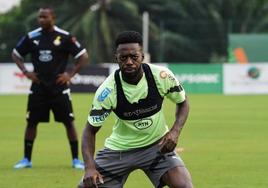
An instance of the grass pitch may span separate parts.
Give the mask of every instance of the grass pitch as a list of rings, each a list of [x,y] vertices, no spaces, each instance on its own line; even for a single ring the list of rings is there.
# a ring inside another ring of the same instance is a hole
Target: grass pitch
[[[268,95],[262,95],[226,96],[222,95],[190,95],[190,114],[179,141],[179,147],[184,148],[180,154],[192,175],[193,181],[195,188],[267,188],[268,184],[268,146],[268,139],[267,135],[268,131]],[[52,115],[50,124],[41,124],[38,128],[38,135],[34,145],[33,156],[33,169],[14,170],[13,165],[23,157],[23,140],[25,125],[25,116],[27,97],[26,95],[2,95],[0,98],[0,188],[75,188],[83,173],[83,171],[71,169],[71,155],[64,127],[60,123],[55,123]],[[72,94],[73,104],[76,117],[76,124],[80,137],[85,124],[92,100],[92,95],[80,94]],[[130,175],[125,186],[127,188],[134,188],[138,187],[147,188],[153,187],[145,175],[142,171],[136,171]],[[97,136],[97,149],[102,148],[105,138],[110,134],[114,118],[112,115]],[[166,100],[164,106],[166,117],[168,124],[172,124],[174,117],[174,110],[175,106]]]

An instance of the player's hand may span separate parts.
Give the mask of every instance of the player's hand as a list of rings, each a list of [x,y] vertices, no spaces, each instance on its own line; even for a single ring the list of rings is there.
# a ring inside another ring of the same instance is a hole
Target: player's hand
[[[170,130],[162,139],[159,143],[160,148],[160,152],[163,154],[171,152],[174,150],[177,144],[178,140],[178,133],[176,131]]]
[[[100,173],[95,169],[91,170],[86,170],[83,180],[84,186],[84,188],[98,188],[97,183],[102,183],[103,185],[103,181],[104,182],[102,177]]]
[[[58,74],[57,78],[56,83],[61,85],[65,84],[69,84],[71,79],[71,75],[69,73],[65,72],[61,74]]]
[[[31,82],[38,83],[39,85],[40,81],[37,76],[37,73],[33,72],[26,72],[24,73],[27,78],[31,80],[33,81]]]

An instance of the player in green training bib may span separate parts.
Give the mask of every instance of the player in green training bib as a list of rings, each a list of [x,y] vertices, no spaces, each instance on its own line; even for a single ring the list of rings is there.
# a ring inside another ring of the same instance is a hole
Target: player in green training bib
[[[138,32],[132,31],[126,31],[119,34],[115,43],[116,49],[115,58],[119,65],[119,69],[110,75],[102,84],[96,92],[86,126],[83,133],[82,147],[82,151],[85,164],[85,173],[78,187],[80,188],[97,187],[102,187],[117,188],[122,187],[126,181],[129,174],[136,169],[140,169],[144,171],[155,187],[162,187],[166,185],[170,187],[192,188],[193,187],[190,175],[183,162],[174,150],[177,144],[180,133],[186,121],[189,110],[189,106],[185,92],[182,86],[169,69],[157,65],[142,63],[144,56],[142,49],[142,37]],[[105,140],[105,148],[97,153],[94,161],[95,144],[96,134],[103,124],[111,112],[114,112],[117,118],[110,136]],[[162,104],[165,97],[169,99],[176,104],[175,119],[174,123],[169,131],[162,109]]]

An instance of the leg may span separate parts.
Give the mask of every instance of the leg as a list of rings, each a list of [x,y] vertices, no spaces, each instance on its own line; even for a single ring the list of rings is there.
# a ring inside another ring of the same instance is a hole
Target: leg
[[[129,175],[134,169],[129,161],[131,160],[129,159],[134,157],[133,156],[131,152],[124,152],[116,151],[106,148],[103,149],[97,152],[95,161],[96,169],[102,176],[104,181],[104,184],[98,183],[98,187],[101,188],[123,188],[126,181]],[[83,177],[79,182],[78,188],[85,188],[83,181]],[[89,187],[92,188],[94,187]]]
[[[27,126],[25,131],[24,144],[24,158],[27,158],[30,162],[31,160],[32,151],[33,147],[34,141],[36,137],[37,133],[37,124],[39,123],[35,123],[28,121]]]
[[[64,123],[64,125],[66,129],[67,136],[70,142],[75,141],[79,140],[78,139],[77,133],[76,129],[74,125],[74,121],[70,121],[72,122]]]
[[[73,168],[80,169],[84,169],[84,164],[78,158],[78,145],[77,132],[75,128],[74,123],[73,121],[72,121],[68,123],[64,123],[66,130],[67,135],[70,145],[72,156],[72,164]]]
[[[63,90],[63,94],[60,94],[55,97],[51,99],[51,106],[50,106],[53,112],[55,121],[63,123],[66,129],[67,136],[70,142],[77,141],[77,134],[74,123],[74,118],[72,104],[70,98],[69,89],[68,89],[64,91]]]
[[[37,135],[37,126],[39,122],[48,122],[49,120],[49,107],[48,107],[46,98],[41,95],[31,94],[28,96],[27,115],[27,125],[24,138],[25,138],[25,142],[24,157],[30,160],[31,162],[31,157],[33,144],[35,139]]]
[[[35,123],[28,121],[28,123],[26,127],[24,141],[24,158],[20,161],[14,165],[15,170],[16,169],[27,168],[31,168],[32,166],[31,158],[34,141],[36,137],[37,131],[37,124],[39,123]]]
[[[175,167],[169,170],[162,176],[161,180],[167,185],[171,188],[193,188],[192,182],[190,174],[186,168],[187,167],[179,166],[177,167]]]
[[[182,160],[174,151],[169,153],[163,154],[162,155],[159,151],[160,149],[158,143],[157,141],[155,144],[145,150],[145,152],[141,157],[140,162],[143,162],[141,167],[146,174],[150,179],[154,186],[158,188],[161,188],[167,185],[171,188],[193,188],[193,186],[191,182],[191,177]],[[146,163],[142,161],[147,160],[149,161]]]
[[[66,129],[67,136],[70,144],[72,154],[72,158],[74,159],[78,159],[78,143],[77,132],[74,125],[74,121],[70,121],[72,122],[64,123],[64,125]]]
[[[70,90],[68,89],[63,91],[63,93],[56,96],[51,99],[51,108],[54,114],[54,117],[56,121],[61,122],[63,123],[66,129],[67,136],[69,141],[72,155],[72,166],[75,168],[80,169],[84,169],[84,165],[78,158],[78,138],[76,129],[74,123],[74,118],[72,105],[70,97]]]
[[[24,168],[28,168],[32,167],[31,158],[34,141],[36,137],[37,133],[37,128],[38,122],[48,122],[49,118],[49,110],[46,102],[46,98],[41,95],[31,94],[28,96],[27,115],[27,125],[25,130],[24,139],[24,159],[15,164],[14,168],[17,169]]]
[[[37,124],[39,123],[28,122],[27,125],[25,132],[25,139],[28,140],[34,141],[36,137],[37,133]]]

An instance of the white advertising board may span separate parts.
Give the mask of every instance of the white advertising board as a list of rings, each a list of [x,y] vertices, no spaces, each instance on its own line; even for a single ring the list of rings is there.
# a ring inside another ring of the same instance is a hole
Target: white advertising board
[[[16,65],[15,63],[7,63],[3,64],[0,64],[0,94],[11,94],[28,93],[30,88],[31,82],[19,69]],[[24,65],[26,66],[28,70],[32,70],[32,65],[27,63],[27,64]]]
[[[224,64],[223,69],[223,83],[224,87],[223,90],[224,94],[268,94],[268,64],[266,63],[251,63],[247,64]]]

